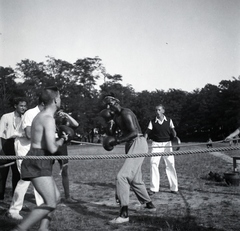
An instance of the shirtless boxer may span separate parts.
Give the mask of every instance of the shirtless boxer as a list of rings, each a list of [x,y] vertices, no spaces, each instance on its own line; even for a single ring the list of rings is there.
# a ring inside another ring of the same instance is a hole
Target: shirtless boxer
[[[146,204],[146,209],[151,210],[156,210],[155,206],[153,205],[146,188],[144,183],[142,177],[141,167],[145,157],[140,157],[138,158],[127,158],[124,163],[122,167],[118,173],[116,179],[116,196],[118,201],[120,205],[120,216],[114,219],[109,222],[111,224],[119,224],[124,223],[129,221],[128,210],[129,199],[130,193],[130,187],[136,195],[141,204]],[[148,146],[147,142],[142,133],[140,126],[136,117],[134,113],[130,109],[121,107],[118,99],[112,96],[107,96],[104,98],[104,102],[114,114],[113,119],[115,124],[110,128],[120,129],[122,133],[122,136],[117,136],[108,144],[113,146],[125,142],[125,150],[126,154],[141,153],[148,153]],[[108,135],[109,134],[115,135],[114,129],[113,131],[108,131]]]
[[[60,195],[59,191],[52,176],[52,160],[30,160],[24,159],[21,168],[21,176],[23,180],[30,180],[37,191],[42,197],[45,202],[41,205],[36,207],[31,212],[13,231],[18,231],[27,230],[41,220],[39,231],[42,230],[47,231],[50,220],[50,215],[56,208]],[[56,141],[55,136],[55,131],[56,131],[54,115],[59,108],[61,103],[60,94],[56,87],[50,87],[42,90],[42,96],[45,107],[33,120],[31,128],[31,148],[27,155],[28,156],[48,156],[54,154],[63,143],[67,141],[68,137],[64,131],[60,139]]]

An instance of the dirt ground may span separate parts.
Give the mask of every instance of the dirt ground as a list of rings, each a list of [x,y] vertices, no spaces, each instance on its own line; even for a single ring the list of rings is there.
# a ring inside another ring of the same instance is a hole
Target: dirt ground
[[[131,190],[129,209],[130,222],[119,227],[106,225],[108,221],[117,216],[119,212],[119,208],[115,201],[115,177],[124,160],[99,160],[77,161],[70,161],[69,165],[70,177],[70,188],[72,196],[78,199],[79,203],[67,205],[63,203],[58,206],[52,224],[52,230],[56,231],[85,230],[116,230],[120,231],[127,230],[162,230],[170,231],[174,230],[179,231],[240,231],[240,186],[228,186],[224,180],[218,181],[209,177],[209,172],[211,171],[222,176],[225,171],[232,171],[232,160],[231,156],[238,155],[239,151],[224,153],[212,153],[176,156],[175,158],[179,184],[179,194],[170,194],[168,181],[165,172],[165,167],[162,160],[160,165],[161,183],[160,191],[153,196],[152,200],[158,210],[152,213],[146,212]],[[13,223],[3,218],[6,211],[11,201],[10,193],[10,189],[8,186],[6,200],[0,203],[0,231],[10,230],[6,226],[12,227]],[[89,148],[73,146],[69,148],[69,155],[87,154],[100,154],[95,147]],[[145,158],[142,170],[145,183],[148,188],[149,185],[149,158]],[[54,177],[59,188],[62,193],[61,176],[59,176],[59,167],[56,163],[54,166]],[[30,188],[26,198],[25,205],[32,209],[35,205],[31,190]],[[30,212],[25,210],[20,213],[24,216]],[[1,226],[2,223],[5,222],[5,226]]]
[[[240,186],[230,186],[223,180],[217,180],[209,176],[210,171],[224,177],[224,172],[232,172],[232,160],[231,156],[239,155],[239,151],[231,151],[226,153],[222,152],[211,152],[204,154],[177,156],[175,157],[179,183],[179,194],[170,194],[168,181],[165,172],[165,166],[162,160],[160,165],[161,183],[160,191],[151,198],[157,208],[156,212],[152,214],[152,218],[161,219],[170,226],[174,221],[180,224],[174,230],[182,230],[183,224],[187,223],[191,226],[196,227],[192,230],[204,230],[205,227],[208,230],[216,230],[235,231],[240,230]],[[87,206],[89,210],[95,210],[96,206],[100,206],[107,209],[110,207],[118,207],[115,202],[114,191],[106,191],[105,184],[95,183],[85,184],[89,191],[98,192],[102,192],[97,199],[91,201]],[[132,213],[136,220],[138,213],[145,213],[142,207],[132,191],[130,199],[130,219]],[[149,158],[146,158],[143,167],[143,173],[147,188],[149,185]],[[110,188],[114,189],[114,181]],[[89,198],[83,198],[85,202]],[[117,172],[118,167],[115,168]]]

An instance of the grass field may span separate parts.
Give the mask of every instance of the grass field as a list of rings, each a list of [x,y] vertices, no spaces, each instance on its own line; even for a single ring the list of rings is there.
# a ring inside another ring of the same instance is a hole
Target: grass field
[[[119,208],[115,201],[115,177],[125,159],[93,160],[73,160],[69,162],[70,184],[70,188],[72,196],[80,201],[75,204],[68,204],[60,203],[53,215],[51,226],[51,231],[105,230],[115,230],[119,231],[128,230],[134,231],[141,230],[145,231],[149,230],[168,231],[240,231],[240,195],[239,186],[229,186],[224,182],[218,182],[207,179],[208,174],[210,171],[222,174],[227,171],[232,171],[232,164],[217,156],[209,153],[202,154],[186,155],[176,156],[175,158],[179,184],[179,194],[176,195],[169,192],[169,186],[165,171],[163,160],[161,160],[160,168],[161,178],[161,187],[160,192],[152,196],[153,202],[157,207],[157,211],[151,213],[144,211],[137,200],[135,195],[131,192],[129,208],[130,223],[119,225],[109,225],[108,221],[113,218],[118,216]],[[8,181],[7,193],[5,201],[0,204],[0,231],[7,231],[14,227],[17,222],[7,219],[4,215],[11,201],[10,192],[10,185]],[[85,155],[108,154],[101,146],[73,145],[69,147],[69,155]],[[144,180],[148,188],[149,186],[149,158],[145,158],[142,168]],[[57,161],[54,166],[54,177],[61,192],[63,198],[63,190]],[[30,188],[26,196],[25,204],[31,209],[35,206],[34,198],[32,194],[32,188]],[[124,153],[123,147],[116,147],[111,153]],[[238,155],[239,151],[231,151],[224,153],[229,156]],[[202,147],[193,146],[180,148],[188,150]],[[21,215],[25,216],[30,211],[21,211]],[[37,231],[37,225],[30,230]]]

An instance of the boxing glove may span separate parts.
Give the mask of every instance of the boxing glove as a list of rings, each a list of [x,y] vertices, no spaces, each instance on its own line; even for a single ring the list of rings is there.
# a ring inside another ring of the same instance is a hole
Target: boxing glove
[[[100,113],[100,116],[104,118],[106,122],[108,122],[113,119],[114,114],[111,110],[107,109],[103,109]]]
[[[67,142],[71,141],[74,137],[75,133],[73,129],[65,125],[60,125],[58,128],[58,137],[60,138],[64,138],[65,142]],[[67,136],[67,140],[66,138]]]
[[[117,145],[117,139],[115,137],[111,136],[106,136],[105,138],[104,136],[103,143],[103,147],[106,151],[110,151],[113,150],[114,146]]]

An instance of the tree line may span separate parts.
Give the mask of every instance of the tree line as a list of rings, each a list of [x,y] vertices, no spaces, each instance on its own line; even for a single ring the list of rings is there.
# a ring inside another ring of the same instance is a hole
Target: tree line
[[[48,86],[55,85],[60,89],[62,100],[62,109],[66,112],[71,114],[80,124],[76,132],[83,135],[87,135],[97,128],[102,133],[104,133],[104,122],[99,113],[104,107],[102,100],[103,96],[112,92],[121,102],[122,106],[130,108],[137,116],[143,131],[146,130],[149,120],[153,118],[155,114],[154,109],[157,104],[163,104],[166,109],[166,115],[172,119],[176,128],[178,135],[182,141],[205,141],[210,137],[214,140],[222,140],[228,134],[240,126],[240,110],[239,106],[240,98],[240,76],[231,80],[223,80],[216,86],[211,84],[207,84],[201,89],[197,89],[192,92],[187,92],[180,89],[170,89],[166,91],[158,89],[154,91],[148,91],[136,92],[131,85],[123,86],[121,82],[123,77],[120,74],[110,75],[103,66],[102,61],[99,57],[79,59],[73,63],[47,56],[45,62],[37,62],[28,59],[22,60],[16,64],[16,68],[0,66],[0,96],[2,100],[0,102],[0,116],[3,114],[13,110],[12,105],[12,98],[19,96],[25,96],[28,100],[28,107],[31,108],[37,104],[38,95],[42,88]],[[99,85],[99,80],[103,81]]]

